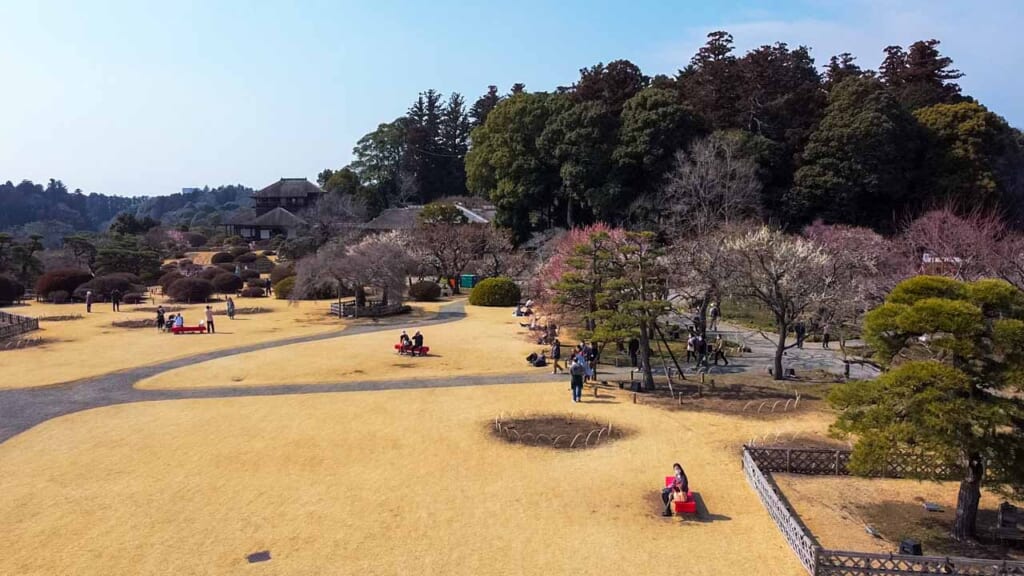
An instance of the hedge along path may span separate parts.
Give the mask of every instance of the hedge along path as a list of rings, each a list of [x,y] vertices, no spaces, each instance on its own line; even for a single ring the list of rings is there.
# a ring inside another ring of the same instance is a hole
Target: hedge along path
[[[80,411],[119,404],[163,400],[319,393],[326,392],[462,386],[509,383],[509,377],[486,379],[451,378],[434,380],[409,380],[340,384],[318,384],[302,386],[268,386],[245,388],[212,388],[188,390],[141,390],[134,387],[136,382],[163,372],[224,357],[308,342],[395,329],[394,325],[361,325],[324,333],[253,344],[222,350],[212,351],[60,385],[30,388],[0,390],[0,443],[47,420]],[[463,302],[459,301],[446,306],[432,318],[408,325],[413,328],[444,324],[462,319],[465,315]],[[205,335],[185,336],[160,335],[161,338],[205,338]],[[7,373],[1,378],[12,378],[15,374]],[[513,383],[529,380],[512,378]],[[529,381],[538,381],[536,373]]]

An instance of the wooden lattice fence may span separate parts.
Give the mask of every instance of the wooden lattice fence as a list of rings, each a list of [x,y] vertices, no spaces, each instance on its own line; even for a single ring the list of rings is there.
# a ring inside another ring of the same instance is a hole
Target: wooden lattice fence
[[[748,447],[751,456],[763,472],[781,472],[808,475],[850,475],[849,464],[852,451],[840,449],[800,449],[769,447]],[[917,478],[922,477],[942,479],[957,479],[960,473],[955,467],[922,454],[906,452],[899,454],[887,461],[881,470],[874,471],[870,476],[893,478]]]
[[[38,319],[8,313],[4,312],[0,312],[0,339],[10,338],[39,328]]]
[[[748,480],[759,496],[769,514],[805,569],[813,576],[909,576],[925,574],[954,574],[968,576],[1024,576],[1024,562],[1003,560],[881,554],[833,550],[821,548],[793,510],[785,501],[771,476],[772,472],[819,475],[846,475],[850,452],[845,450],[814,450],[748,447],[743,448],[743,467]],[[923,471],[955,473],[955,471],[924,459],[907,456],[907,460],[885,466],[891,477],[900,477],[908,472],[919,473]]]
[[[820,549],[817,553],[816,576],[867,576],[892,575],[949,574],[980,576],[1024,576],[1024,562],[947,557],[913,556],[854,552]]]
[[[777,486],[768,474],[763,473],[752,456],[751,451],[745,448],[743,454],[743,468],[748,481],[758,494],[772,519],[805,568],[810,574],[815,574],[816,555],[818,548],[817,544],[809,532],[793,511],[783,499]]]

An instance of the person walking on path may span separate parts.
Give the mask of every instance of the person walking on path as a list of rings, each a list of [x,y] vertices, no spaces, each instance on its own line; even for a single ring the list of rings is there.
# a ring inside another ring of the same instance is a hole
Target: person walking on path
[[[110,294],[112,306],[112,311],[120,311],[121,293],[118,289],[114,289]]]
[[[710,319],[710,330],[714,331],[718,329],[718,323],[721,315],[720,310],[717,303],[712,303],[710,307],[709,313]]]
[[[714,363],[717,367],[720,359],[723,361],[726,366],[730,365],[725,355],[724,349],[724,345],[725,341],[719,333],[716,338],[713,349],[714,351]]]
[[[691,334],[687,340],[686,351],[686,363],[696,359],[695,347],[697,341],[697,337],[695,334]]]
[[[85,302],[87,310],[87,313],[91,313],[92,304],[94,299],[92,291],[86,291]]]
[[[794,325],[794,330],[796,338],[796,344],[797,348],[802,349],[804,341],[806,334],[806,326],[804,322],[800,321]]]
[[[157,309],[156,314],[156,325],[159,333],[164,329],[165,321],[165,311],[161,304]]]
[[[630,359],[630,363],[632,367],[637,367],[638,361],[638,355],[640,344],[639,340],[634,337],[629,340],[628,347],[628,351]]]
[[[831,338],[830,331],[830,327],[828,323],[824,323],[822,327],[822,349],[829,349],[830,339]]]
[[[571,380],[571,384],[572,398],[573,402],[581,402],[582,392],[586,370],[578,356],[572,364],[569,369]]]
[[[212,307],[208,304],[205,309],[206,331],[208,333],[215,333],[214,317]]]
[[[226,305],[227,309],[227,315],[229,319],[233,320],[235,315],[235,304],[232,298],[228,296]]]
[[[551,344],[550,357],[552,360],[553,369],[552,374],[556,374],[560,371],[565,372],[564,368],[560,365],[561,347],[561,343],[556,337]]]

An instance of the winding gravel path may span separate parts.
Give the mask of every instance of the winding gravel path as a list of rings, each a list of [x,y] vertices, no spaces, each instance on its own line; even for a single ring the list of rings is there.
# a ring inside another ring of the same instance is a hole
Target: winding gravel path
[[[246,387],[224,387],[182,390],[141,390],[134,387],[136,382],[169,370],[228,356],[291,345],[395,329],[395,325],[384,324],[352,327],[322,334],[278,340],[199,354],[151,365],[50,387],[0,390],[0,443],[47,420],[80,411],[119,404],[150,401],[204,398],[220,398],[281,395],[468,386],[534,382],[545,379],[547,375],[515,375],[480,377],[469,376],[446,378],[389,380],[360,382]],[[465,317],[464,302],[447,305],[433,318],[402,327],[416,328],[453,322]]]

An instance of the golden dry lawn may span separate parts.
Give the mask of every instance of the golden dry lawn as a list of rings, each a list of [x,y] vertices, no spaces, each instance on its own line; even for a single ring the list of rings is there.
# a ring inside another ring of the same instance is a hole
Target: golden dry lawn
[[[744,478],[739,465],[739,443],[767,428],[789,433],[819,433],[828,423],[821,415],[807,414],[784,422],[766,423],[702,413],[673,412],[630,403],[628,394],[619,392],[606,403],[571,404],[565,382],[525,385],[158,402],[116,406],[75,414],[46,422],[0,446],[0,575],[183,574],[497,574],[803,574],[801,568]],[[491,437],[487,429],[496,414],[513,410],[587,415],[634,429],[632,437],[588,451],[562,452],[506,444]],[[673,460],[682,462],[712,517],[707,523],[658,518],[658,489]],[[271,551],[271,562],[249,566],[243,556],[262,549]]]
[[[119,328],[112,325],[113,321],[155,319],[155,313],[135,311],[136,306],[122,305],[120,312],[113,312],[109,304],[95,303],[92,314],[86,314],[84,304],[58,305],[32,302],[26,306],[10,308],[10,312],[35,317],[82,315],[82,320],[41,321],[39,330],[27,335],[44,339],[42,346],[0,352],[0,388],[15,388],[41,386],[67,382],[206,352],[269,341],[322,333],[342,329],[346,324],[328,315],[330,301],[306,301],[295,304],[272,298],[235,298],[237,308],[260,307],[271,311],[259,314],[239,314],[233,322],[222,316],[216,316],[217,333],[212,335],[201,334],[175,335],[157,332],[155,328]],[[195,325],[203,318],[205,304],[187,305],[183,313],[188,324]],[[420,319],[438,310],[438,302],[418,306],[409,319]],[[224,310],[225,303],[213,303],[215,310]]]
[[[959,484],[955,482],[938,482],[892,479],[875,479],[848,477],[807,476],[786,474],[775,474],[776,481],[800,517],[822,545],[826,548],[884,553],[894,552],[902,535],[888,535],[891,541],[874,537],[866,531],[865,526],[875,524],[866,514],[865,510],[882,502],[895,514],[900,514],[899,508],[904,508],[903,514],[913,513],[925,517],[951,519],[956,506]],[[1004,498],[983,490],[980,509],[994,510]],[[945,510],[941,513],[923,513],[923,502],[937,503]],[[921,533],[904,535],[921,539]]]
[[[456,322],[422,328],[426,346],[430,346],[430,356],[413,358],[399,355],[393,350],[402,329],[402,325],[378,333],[299,344],[229,357],[165,372],[140,382],[137,387],[145,389],[167,389],[186,388],[388,380],[407,378],[441,378],[454,375],[543,374],[551,370],[532,367],[524,361],[528,353],[546,348],[530,343],[527,330],[519,325],[525,319],[512,316],[509,308],[490,308],[466,305],[466,318]],[[414,331],[411,327],[408,332],[411,337]]]

